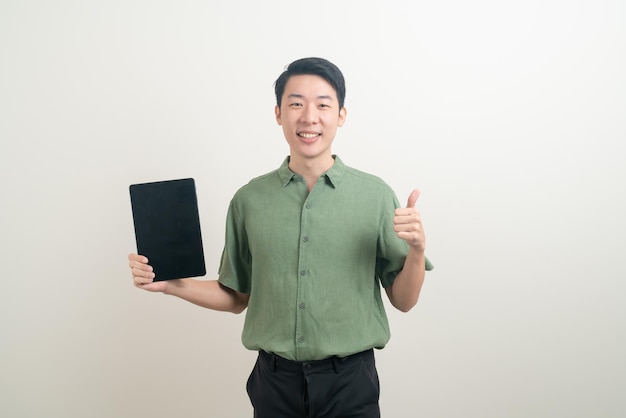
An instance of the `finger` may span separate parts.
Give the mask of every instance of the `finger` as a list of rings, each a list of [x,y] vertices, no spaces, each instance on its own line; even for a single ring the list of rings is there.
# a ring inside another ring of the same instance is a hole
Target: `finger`
[[[154,273],[141,270],[137,269],[132,269],[131,272],[132,272],[133,280],[134,280],[136,284],[142,284],[151,283],[155,277]]]
[[[128,255],[128,260],[131,261],[136,261],[145,264],[147,264],[149,260],[148,259],[148,258],[142,255],[134,254],[136,253],[132,253]]]
[[[395,211],[393,220],[394,224],[402,224],[421,223],[421,215],[418,209],[412,208],[397,208]]]
[[[129,266],[132,270],[134,268],[136,269],[145,271],[149,272],[153,271],[153,267],[150,265],[143,263],[135,261],[129,261]]]
[[[153,292],[164,292],[167,285],[165,282],[152,282],[154,283],[149,283],[145,284],[137,285],[138,288],[148,291]]]
[[[131,271],[134,275],[138,275],[139,274],[147,277],[154,274],[153,269],[151,266],[143,265],[131,265],[130,267]]]
[[[411,193],[408,199],[407,204],[407,208],[415,208],[416,202],[418,199],[421,193],[419,189],[414,189]]]
[[[421,223],[418,219],[417,221],[404,222],[404,217],[398,217],[398,220],[394,224],[394,232],[420,232],[422,229]]]

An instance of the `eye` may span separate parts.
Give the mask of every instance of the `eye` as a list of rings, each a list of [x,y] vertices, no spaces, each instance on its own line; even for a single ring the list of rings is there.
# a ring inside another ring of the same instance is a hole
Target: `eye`
[[[331,106],[327,104],[326,104],[323,103],[318,106],[321,108],[330,108]]]
[[[301,107],[302,107],[302,104],[298,102],[293,102],[295,103],[290,103],[289,106],[292,107],[296,108]]]

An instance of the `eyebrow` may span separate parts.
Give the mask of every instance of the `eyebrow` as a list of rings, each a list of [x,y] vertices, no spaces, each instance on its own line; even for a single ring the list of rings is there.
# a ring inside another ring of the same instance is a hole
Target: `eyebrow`
[[[304,98],[304,95],[296,93],[292,93],[287,96],[289,98],[296,98],[300,99]],[[332,99],[334,98],[329,95],[321,95],[316,97],[319,99],[334,100]]]

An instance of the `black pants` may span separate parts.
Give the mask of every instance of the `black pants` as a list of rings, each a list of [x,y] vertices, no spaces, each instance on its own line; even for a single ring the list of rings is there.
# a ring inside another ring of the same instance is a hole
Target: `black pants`
[[[247,383],[247,391],[253,406],[255,418],[380,418],[380,412],[378,403],[380,391],[373,350],[370,350],[343,358],[335,357],[319,361],[295,362],[261,351]]]

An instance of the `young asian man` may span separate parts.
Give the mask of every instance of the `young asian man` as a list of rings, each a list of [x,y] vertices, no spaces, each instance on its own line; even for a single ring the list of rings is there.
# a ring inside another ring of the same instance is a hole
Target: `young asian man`
[[[291,63],[275,82],[276,105],[275,116],[289,147],[289,155],[278,169],[254,179],[237,191],[230,203],[226,224],[226,238],[217,280],[186,279],[154,282],[154,272],[145,256],[134,254],[128,256],[135,286],[145,290],[166,293],[210,309],[238,313],[246,311],[242,340],[245,347],[259,352],[259,357],[247,383],[247,390],[257,418],[298,417],[379,417],[379,385],[373,350],[383,348],[391,336],[381,294],[384,289],[392,305],[403,312],[409,311],[418,301],[426,271],[433,267],[425,255],[425,237],[419,212],[415,207],[420,191],[414,190],[409,196],[406,206],[402,208],[390,187],[379,178],[347,166],[331,151],[336,132],[346,121],[344,76],[334,64],[322,58],[304,58]]]

